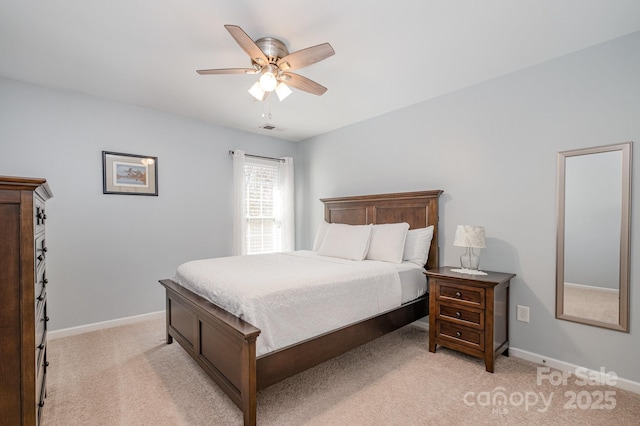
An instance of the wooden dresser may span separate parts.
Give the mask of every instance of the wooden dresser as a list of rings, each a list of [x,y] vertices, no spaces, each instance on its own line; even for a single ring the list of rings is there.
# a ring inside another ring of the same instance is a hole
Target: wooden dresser
[[[45,224],[46,220],[45,203],[53,195],[45,179],[25,178],[0,176],[0,425],[39,425],[45,396],[46,356],[47,305],[46,292],[46,257]]]
[[[509,289],[510,281],[516,274],[484,271],[488,275],[475,275],[453,272],[451,267],[443,267],[425,272],[429,280],[430,302],[429,327],[429,350],[434,353],[438,344],[485,360],[486,371],[494,373],[495,359],[501,352],[508,356],[509,341],[508,336]]]

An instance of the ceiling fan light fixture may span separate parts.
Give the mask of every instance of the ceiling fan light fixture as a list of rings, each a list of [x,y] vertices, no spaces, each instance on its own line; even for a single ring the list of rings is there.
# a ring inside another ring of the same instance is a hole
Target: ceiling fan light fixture
[[[277,67],[273,66],[274,65],[270,65],[266,67],[259,79],[260,85],[264,91],[269,92],[273,91],[276,87],[278,83],[276,76],[277,71]]]
[[[256,100],[261,101],[263,100],[266,92],[265,91],[261,86],[259,81],[255,83],[254,83],[248,91]]]
[[[292,91],[285,83],[281,82],[276,86],[275,90],[278,97],[279,101],[282,101],[292,93]]]

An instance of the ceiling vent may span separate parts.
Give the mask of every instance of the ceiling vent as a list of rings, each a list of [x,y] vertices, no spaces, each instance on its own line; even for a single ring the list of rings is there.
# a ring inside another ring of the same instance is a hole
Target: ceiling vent
[[[269,130],[269,131],[277,129],[275,128],[277,127],[271,124],[266,123],[263,125],[258,127],[265,130]]]

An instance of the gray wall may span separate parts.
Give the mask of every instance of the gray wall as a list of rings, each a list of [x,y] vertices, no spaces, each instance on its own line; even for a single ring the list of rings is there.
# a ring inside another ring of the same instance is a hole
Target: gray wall
[[[640,351],[640,292],[638,288],[640,257],[638,249],[640,226],[632,226],[631,251],[631,333],[627,334],[555,319],[556,169],[556,156],[559,151],[630,141],[640,142],[640,32],[629,36],[403,109],[305,141],[298,148],[298,248],[309,248],[323,213],[318,198],[343,195],[438,189],[444,190],[440,212],[441,264],[457,266],[463,250],[452,246],[456,224],[485,225],[488,247],[481,252],[481,269],[517,273],[511,288],[510,339],[512,347],[597,370],[603,367],[633,381],[640,381],[637,356]],[[634,173],[632,223],[640,224],[640,173]],[[516,321],[515,308],[517,304],[530,306],[530,324]],[[634,160],[635,170],[640,171],[637,154]]]
[[[238,148],[250,153],[279,156],[294,156],[295,144],[217,126],[192,119],[82,95],[48,89],[0,78],[0,175],[42,177],[48,180],[54,194],[47,207],[48,216],[47,239],[49,249],[47,267],[50,283],[48,295],[51,330],[60,329],[157,311],[164,309],[164,292],[157,280],[171,277],[177,265],[187,260],[231,254],[232,162],[227,150]],[[102,194],[102,150],[158,156],[159,197]]]

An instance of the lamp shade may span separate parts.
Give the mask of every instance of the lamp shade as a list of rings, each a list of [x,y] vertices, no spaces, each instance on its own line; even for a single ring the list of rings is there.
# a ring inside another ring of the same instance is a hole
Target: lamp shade
[[[285,83],[281,82],[276,86],[275,90],[277,95],[277,96],[280,101],[282,101],[288,96],[292,93],[292,91]]]
[[[458,225],[456,231],[453,245],[459,247],[486,248],[485,233],[485,228],[482,226]]]
[[[255,82],[249,90],[249,92],[256,100],[261,101],[263,100],[266,92],[263,90],[259,83],[260,82]]]

